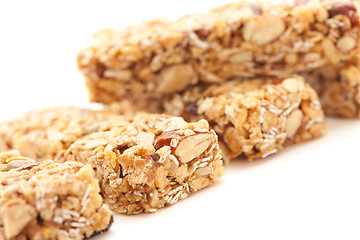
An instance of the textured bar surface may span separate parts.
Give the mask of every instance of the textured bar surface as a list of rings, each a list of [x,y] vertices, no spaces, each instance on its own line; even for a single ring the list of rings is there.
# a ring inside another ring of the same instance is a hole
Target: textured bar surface
[[[72,162],[60,163],[49,160],[38,163],[31,159],[20,156],[17,151],[0,152],[0,239],[11,239],[15,240],[36,239],[84,239],[108,229],[112,223],[112,212],[103,203],[99,188],[98,181],[93,177],[94,172],[90,165],[84,165],[80,163]]]
[[[359,2],[348,0],[308,0],[274,5],[268,2],[236,2],[213,9],[204,14],[188,15],[174,22],[163,20],[155,20],[128,27],[120,31],[104,30],[95,35],[94,45],[81,51],[78,56],[78,66],[85,78],[90,94],[90,100],[107,104],[123,99],[160,99],[164,96],[183,91],[189,86],[207,83],[221,83],[237,77],[248,77],[271,76],[282,77],[312,71],[314,77],[324,67],[339,68],[339,66],[359,63],[360,35],[358,8]],[[343,111],[333,112],[338,108],[324,104],[326,113],[333,115],[344,115]],[[335,79],[331,77],[330,80],[342,85],[342,79]],[[339,101],[340,106],[346,104]]]
[[[215,132],[209,129],[208,123],[204,120],[193,123],[187,123],[182,118],[169,116],[143,113],[137,114],[130,122],[120,118],[115,121],[103,122],[101,130],[90,133],[86,132],[79,133],[79,137],[68,144],[64,145],[55,158],[60,161],[67,161],[71,160],[91,164],[95,171],[95,176],[99,180],[102,194],[112,210],[123,213],[132,214],[143,212],[153,212],[167,204],[172,204],[186,197],[190,192],[194,192],[209,185],[222,175],[223,171],[221,156]],[[84,113],[77,116],[89,120],[81,129],[88,129],[84,126],[94,123],[89,119],[95,112],[75,108],[57,107],[48,110],[53,114],[57,111],[59,118],[54,118],[52,126],[42,127],[48,120],[47,109],[39,111],[33,111],[15,120],[0,125],[0,137],[4,136],[6,145],[10,148],[15,147],[28,153],[28,148],[35,149],[45,148],[63,140],[69,140],[67,132],[72,129],[75,125],[68,125],[75,120],[60,117],[68,111]],[[42,155],[38,155],[36,159],[45,159],[49,153],[43,150]],[[28,131],[32,126],[36,126],[33,131]],[[14,133],[16,139],[11,137]],[[82,122],[79,118],[76,122]]]
[[[342,116],[350,118],[360,117],[360,65],[340,65],[336,66],[329,66],[318,69],[315,71],[311,71],[303,73],[302,74],[312,86],[319,94],[322,106],[326,114],[334,116]]]
[[[0,150],[17,149],[24,155],[38,160],[51,159],[55,158],[57,154],[70,146],[76,140],[81,137],[105,128],[109,124],[123,121],[124,117],[105,111],[95,111],[87,109],[74,107],[52,107],[29,112],[18,118],[13,119],[4,123],[0,124]]]
[[[278,151],[288,144],[300,142],[321,136],[326,132],[327,126],[324,121],[324,115],[316,93],[301,77],[296,77],[281,79],[276,78],[228,81],[219,85],[215,84],[198,86],[189,89],[180,94],[175,94],[159,101],[151,102],[154,111],[163,112],[175,115],[180,115],[189,121],[195,121],[202,118],[206,119],[226,145],[222,148],[224,156],[235,157],[242,154],[249,159],[265,157]],[[133,105],[135,110],[146,108],[147,103],[125,101],[121,104],[115,104],[111,107],[116,111],[121,111],[126,106]]]

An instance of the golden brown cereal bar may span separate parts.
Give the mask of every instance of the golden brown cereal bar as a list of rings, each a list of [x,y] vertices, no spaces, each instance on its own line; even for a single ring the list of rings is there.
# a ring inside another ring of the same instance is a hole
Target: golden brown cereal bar
[[[264,157],[277,152],[287,145],[318,137],[326,133],[327,127],[324,121],[324,115],[316,93],[301,77],[296,76],[291,78],[279,79],[275,78],[227,81],[226,83],[197,86],[189,89],[180,94],[176,94],[160,100],[151,102],[154,111],[163,112],[175,115],[180,115],[189,121],[195,121],[202,118],[206,119],[224,142],[223,153],[233,158],[242,154],[249,159]],[[134,109],[145,109],[148,103],[139,101],[127,102],[112,107],[118,111],[122,111],[122,106],[134,105]]]
[[[153,212],[168,204],[172,204],[194,192],[209,185],[222,175],[223,171],[222,162],[216,134],[213,130],[209,130],[208,123],[204,120],[193,123],[187,123],[182,118],[169,116],[143,113],[138,114],[129,121],[125,120],[110,121],[102,125],[102,129],[91,133],[81,132],[68,144],[62,146],[55,158],[60,161],[74,161],[91,164],[95,171],[95,175],[99,182],[105,202],[109,205],[112,210],[122,213],[133,214],[144,212]],[[68,111],[79,112],[76,122],[81,122],[80,118],[89,119],[85,125],[79,125],[79,129],[86,129],[87,124],[91,125],[95,123],[89,120],[95,112],[89,111],[85,114],[82,109],[58,107],[49,110],[54,115],[57,109],[59,118],[54,118],[51,125],[40,127],[49,120],[47,110],[35,111],[29,113],[12,122],[3,123],[0,127],[0,136],[17,136],[13,138],[7,137],[6,143],[10,148],[15,147],[26,153],[31,152],[26,149],[40,149],[68,139],[72,134],[72,129],[78,125],[68,125],[75,120],[60,117]],[[34,152],[38,154],[37,159],[43,159],[47,157],[47,151]],[[100,110],[95,114],[101,114]]]
[[[267,76],[282,77],[312,71],[314,76],[325,67],[336,68],[340,65],[357,64],[359,60],[360,44],[360,23],[358,11],[359,2],[355,0],[297,0],[292,3],[271,4],[270,2],[252,2],[244,1],[231,3],[211,10],[205,14],[187,15],[174,22],[163,20],[155,20],[128,27],[120,31],[104,30],[95,35],[95,41],[93,45],[81,51],[78,56],[78,66],[85,78],[91,101],[108,104],[125,98],[134,101],[139,98],[151,100],[183,91],[190,86],[205,84],[220,84],[234,78],[243,78]],[[326,112],[333,115],[346,115],[342,111],[334,112],[335,107],[324,104]],[[335,79],[336,84],[343,84],[341,79]],[[340,106],[346,104],[339,101]],[[321,78],[314,81],[321,82]]]
[[[98,181],[93,177],[94,171],[90,165],[83,165],[82,163],[72,162],[61,163],[49,160],[44,161],[40,163],[28,158],[20,156],[18,152],[14,151],[0,153],[0,239],[77,239],[84,239],[108,229],[112,223],[112,212],[103,203],[99,188]]]
[[[6,122],[6,124],[0,124],[0,151],[13,148],[18,150],[24,155],[38,160],[51,159],[55,158],[57,154],[70,146],[76,140],[81,137],[100,130],[110,123],[115,122],[121,122],[125,117],[105,111],[95,111],[87,109],[74,107],[49,107],[51,108],[42,109],[35,111],[31,111],[18,118]],[[46,141],[42,145],[42,141]]]

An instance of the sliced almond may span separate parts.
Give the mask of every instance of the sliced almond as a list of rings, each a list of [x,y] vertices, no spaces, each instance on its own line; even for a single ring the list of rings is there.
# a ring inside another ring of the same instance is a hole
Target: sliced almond
[[[19,157],[20,155],[20,153],[16,150],[10,150],[8,151],[0,152],[0,161],[5,162],[9,162],[8,159],[15,157]],[[0,144],[2,139],[0,137]],[[0,148],[1,150],[3,149],[1,148]]]
[[[138,137],[138,143],[143,146],[145,146],[152,145],[152,144],[154,140],[155,135],[152,133],[140,132],[142,133],[139,133],[137,137]]]
[[[346,52],[351,50],[355,47],[356,43],[355,39],[349,36],[345,36],[341,38],[340,38],[337,43],[337,47],[343,52]]]
[[[159,208],[161,205],[161,203],[159,199],[158,192],[155,188],[149,195],[148,200],[149,204],[153,207]]]
[[[254,19],[247,22],[244,28],[243,36],[246,41],[254,42],[255,43],[259,45],[262,45],[270,42],[278,38],[285,30],[285,25],[283,21],[279,18],[277,17],[267,16],[269,17],[254,18]]]
[[[303,114],[301,110],[297,109],[293,111],[289,116],[286,123],[286,127],[285,128],[287,137],[290,138],[294,136],[298,130],[301,125],[303,117]]]
[[[207,167],[200,168],[196,170],[194,174],[196,175],[194,176],[200,177],[204,176],[209,175],[212,173],[212,168],[207,166]]]
[[[286,79],[282,82],[282,86],[288,91],[291,93],[300,91],[301,90],[304,88],[304,82],[298,79],[294,78],[290,78]]]
[[[175,149],[175,153],[179,158],[182,163],[186,163],[192,160],[197,157],[201,154],[208,148],[212,141],[212,135],[210,134],[196,134],[198,135],[193,135],[186,138],[182,141],[179,144],[176,150]]]
[[[22,159],[20,160],[14,160],[5,165],[4,166],[0,171],[10,171],[8,170],[24,167],[26,167],[35,163],[35,161],[34,160],[26,159]]]
[[[4,210],[2,214],[5,236],[9,239],[14,237],[21,233],[21,232],[31,220],[35,218],[35,211],[33,207],[29,205],[21,204],[17,204],[9,207]]]
[[[109,142],[104,139],[100,138],[101,139],[96,139],[92,140],[85,145],[84,144],[84,149],[92,149],[97,147],[106,145]]]
[[[338,51],[334,44],[330,39],[326,38],[321,42],[321,44],[322,48],[326,57],[330,59],[331,63],[336,64],[340,62],[340,57],[338,53]]]
[[[157,76],[156,81],[158,85],[157,90],[158,92],[167,94],[172,93],[179,91],[184,90],[186,86],[192,82],[194,80],[196,80],[197,76],[196,72],[190,64],[179,64],[181,65],[176,65],[166,68]]]
[[[229,62],[234,63],[241,63],[252,62],[253,60],[253,53],[250,51],[243,51],[245,52],[240,52],[230,56],[229,61]]]
[[[132,77],[132,72],[128,70],[115,70],[117,71],[109,70],[105,70],[103,74],[105,78],[113,78],[117,80],[130,80]]]

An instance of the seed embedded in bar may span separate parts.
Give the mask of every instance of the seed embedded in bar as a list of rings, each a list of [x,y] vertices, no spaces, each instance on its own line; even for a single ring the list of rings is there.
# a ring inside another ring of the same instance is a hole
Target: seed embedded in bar
[[[205,151],[209,147],[212,142],[212,135],[205,133],[207,134],[201,134],[189,136],[185,138],[185,139],[181,141],[175,151],[175,155],[179,157],[181,162],[184,163],[191,161],[196,158]]]

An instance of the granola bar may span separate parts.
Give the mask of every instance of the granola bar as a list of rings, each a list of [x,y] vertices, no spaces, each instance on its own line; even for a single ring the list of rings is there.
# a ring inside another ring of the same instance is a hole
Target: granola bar
[[[90,165],[84,165],[80,163],[73,162],[59,163],[54,161],[48,160],[39,163],[34,160],[21,156],[15,151],[0,153],[0,239],[77,239],[84,239],[108,229],[112,223],[112,212],[103,203],[102,198],[99,193],[98,181],[93,177],[94,173]]]
[[[316,93],[299,75],[291,78],[280,79],[276,78],[226,81],[227,83],[196,86],[189,89],[180,94],[175,94],[161,100],[152,102],[153,110],[170,114],[183,116],[187,121],[195,121],[204,117],[220,137],[224,144],[222,148],[225,157],[232,158],[243,154],[247,159],[262,158],[277,152],[287,145],[319,137],[326,132],[327,126],[324,121],[324,115]],[[134,110],[146,107],[146,103],[137,101],[133,102],[126,101],[126,106],[133,105]],[[120,111],[124,103],[111,106],[116,111]]]
[[[128,27],[120,31],[104,30],[95,35],[95,41],[93,45],[81,51],[78,55],[78,66],[85,78],[90,95],[90,100],[107,104],[123,99],[134,101],[138,98],[152,100],[183,91],[190,86],[205,84],[219,84],[234,78],[244,78],[264,76],[282,77],[309,71],[313,71],[314,75],[324,67],[332,68],[341,65],[355,64],[359,63],[360,39],[359,1],[354,0],[297,0],[293,3],[272,4],[268,2],[236,2],[213,9],[204,14],[188,15],[174,22],[163,20],[155,20]],[[342,115],[341,111],[337,113],[329,109],[328,114]],[[336,107],[325,105],[325,110]]]
[[[186,197],[190,193],[203,188],[209,185],[222,175],[223,171],[222,162],[216,134],[213,130],[209,130],[208,124],[204,119],[194,123],[187,123],[182,118],[163,115],[140,113],[129,120],[110,121],[103,125],[102,129],[89,134],[80,134],[69,146],[62,149],[55,158],[59,161],[74,161],[91,164],[95,171],[95,175],[99,182],[105,202],[109,205],[112,210],[122,213],[133,214],[144,212],[153,212],[168,204],[172,204]],[[48,122],[46,110],[30,112],[33,117],[27,124],[22,124],[30,119],[26,115],[13,122],[3,123],[0,128],[0,136],[15,134],[17,138],[7,138],[6,144],[11,148],[15,146],[27,153],[27,148],[40,149],[39,144],[43,147],[50,146],[54,143],[68,138],[67,131],[74,126],[69,126],[68,121],[60,117],[52,122],[52,126],[35,129],[35,138],[33,131],[26,131],[33,126],[42,126],[42,122]],[[47,157],[46,152],[38,152],[38,159],[43,159]],[[67,111],[67,108],[57,107],[59,115]],[[78,118],[87,118],[86,114],[79,114]],[[72,108],[72,111],[82,111],[84,110]],[[62,137],[53,138],[53,135]],[[92,124],[90,120],[87,124]]]
[[[51,159],[55,158],[57,154],[70,146],[76,140],[81,137],[100,130],[110,123],[121,122],[125,117],[114,114],[107,111],[94,111],[89,109],[73,107],[52,107],[29,112],[18,118],[6,122],[6,124],[0,124],[0,150],[16,149],[20,151],[22,155],[33,158],[38,160]]]
[[[319,94],[321,103],[326,114],[334,116],[344,116],[350,118],[360,117],[360,65],[353,65],[335,66],[329,66],[321,68],[315,71],[304,72],[302,74],[307,80],[316,90]]]

